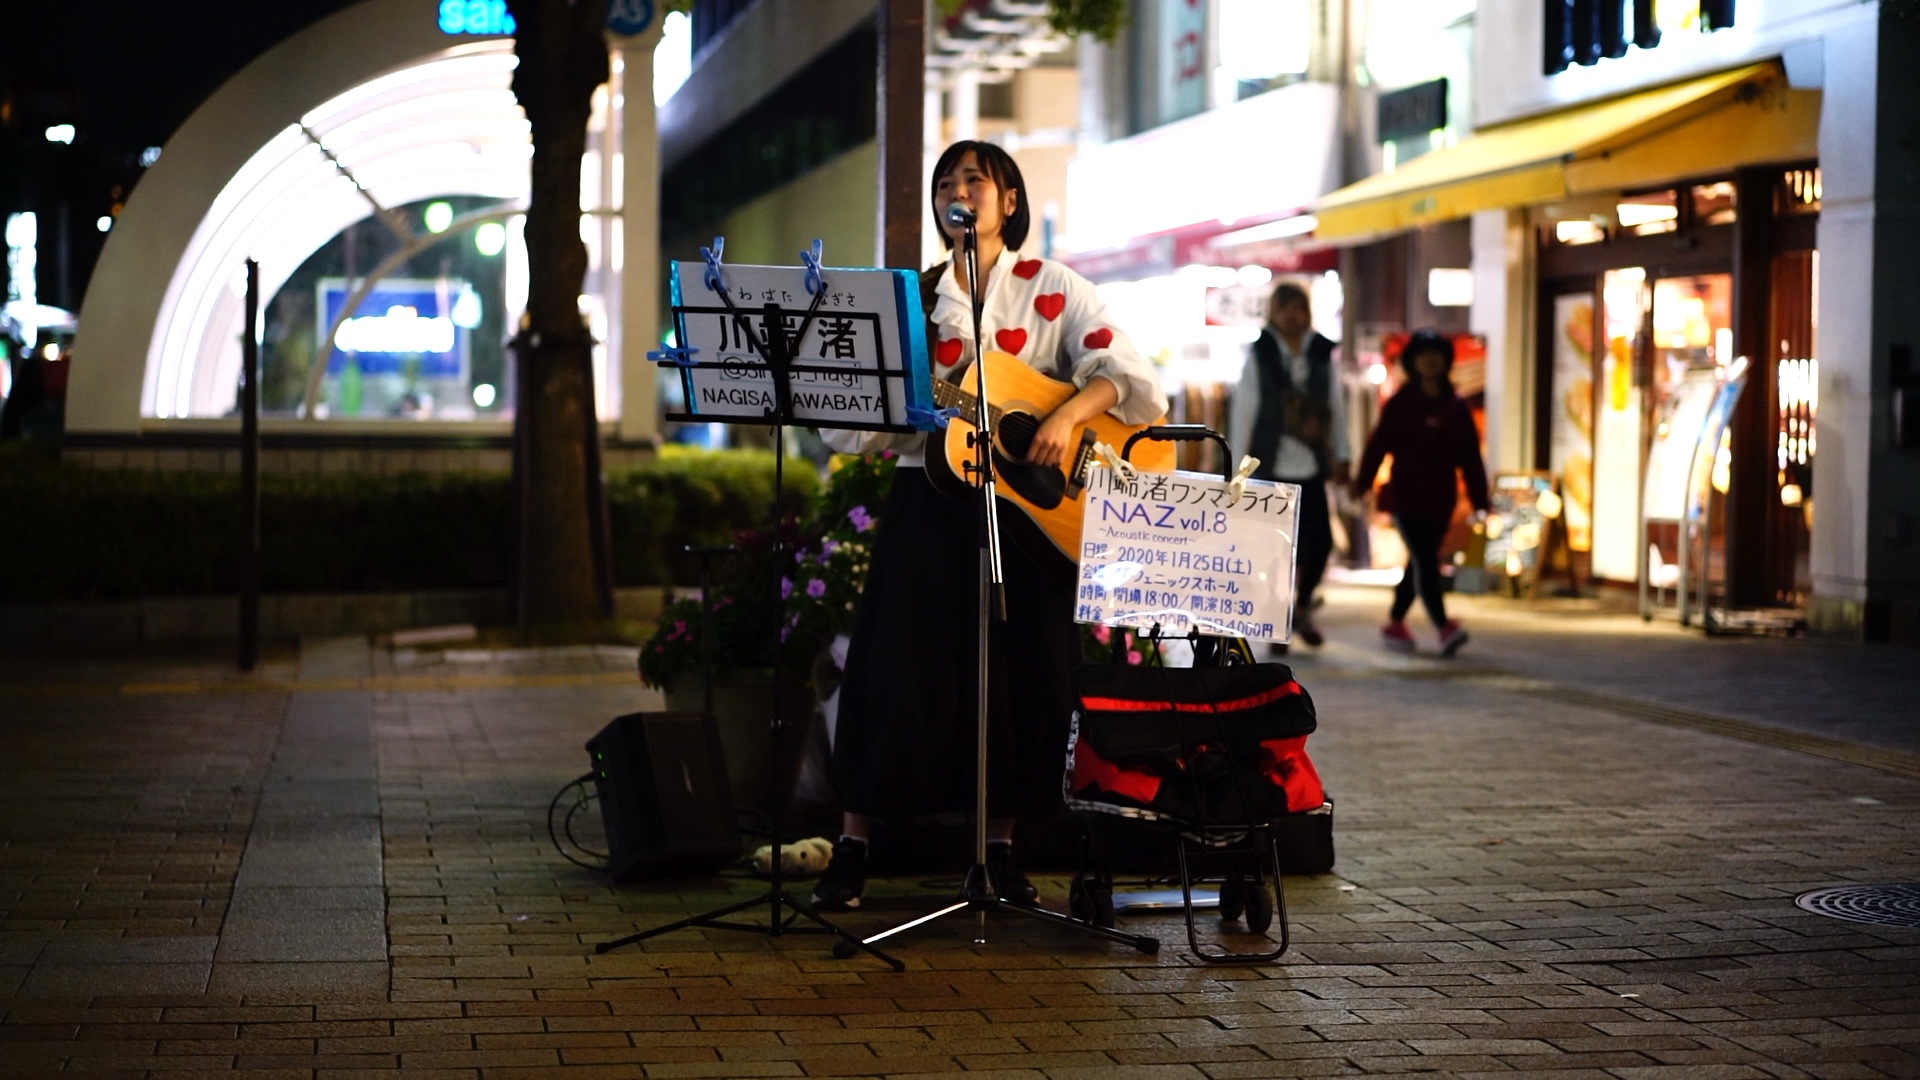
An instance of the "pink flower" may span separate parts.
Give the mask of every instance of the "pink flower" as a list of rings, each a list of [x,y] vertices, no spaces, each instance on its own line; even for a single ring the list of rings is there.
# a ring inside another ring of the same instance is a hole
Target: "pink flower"
[[[1138,650],[1129,650],[1127,654],[1127,660],[1130,665],[1138,666],[1142,663],[1143,659],[1142,653]]]
[[[1111,639],[1111,632],[1110,628],[1104,625],[1097,625],[1093,627],[1091,632],[1094,639],[1100,644],[1105,645],[1109,643]]]
[[[809,581],[806,586],[805,590],[808,596],[817,599],[823,596],[827,590],[826,583],[822,580],[817,578]]]
[[[880,454],[881,460],[891,460],[896,457],[896,453],[891,450],[883,450]]]

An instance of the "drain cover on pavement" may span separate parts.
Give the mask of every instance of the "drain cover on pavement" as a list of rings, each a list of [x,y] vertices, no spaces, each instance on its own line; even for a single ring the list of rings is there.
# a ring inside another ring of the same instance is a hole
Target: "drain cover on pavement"
[[[1855,922],[1897,927],[1920,928],[1920,883],[1901,883],[1831,887],[1807,892],[1797,897],[1795,903],[1802,909],[1818,915]]]

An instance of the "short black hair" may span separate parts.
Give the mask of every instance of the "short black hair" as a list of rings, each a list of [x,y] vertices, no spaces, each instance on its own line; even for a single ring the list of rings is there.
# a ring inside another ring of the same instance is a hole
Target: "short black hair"
[[[1440,356],[1449,371],[1455,360],[1455,348],[1451,339],[1434,328],[1420,328],[1411,333],[1400,353],[1401,365],[1411,374],[1416,373],[1414,358],[1421,353],[1434,353]]]
[[[1277,311],[1286,306],[1297,303],[1311,311],[1311,304],[1309,295],[1305,288],[1293,281],[1282,281],[1274,287],[1270,295],[1269,312]]]
[[[1022,175],[1015,160],[1000,146],[982,140],[961,140],[950,145],[940,156],[933,170],[929,194],[930,204],[937,217],[940,209],[935,203],[941,178],[951,172],[968,152],[974,153],[979,166],[1002,191],[1014,190],[1017,196],[1014,212],[1006,216],[1001,229],[1002,240],[1008,250],[1018,250],[1024,243],[1030,230],[1031,216]],[[942,228],[939,232],[943,244],[950,249],[954,246],[952,240]]]

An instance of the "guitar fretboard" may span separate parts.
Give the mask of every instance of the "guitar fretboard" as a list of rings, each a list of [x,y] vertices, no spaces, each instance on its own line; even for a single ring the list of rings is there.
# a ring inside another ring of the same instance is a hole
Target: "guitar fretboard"
[[[935,378],[932,383],[934,401],[939,408],[958,408],[962,420],[973,424],[977,417],[977,397],[945,379]],[[996,426],[1003,420],[1003,409],[998,406],[991,406],[988,411],[992,421]]]

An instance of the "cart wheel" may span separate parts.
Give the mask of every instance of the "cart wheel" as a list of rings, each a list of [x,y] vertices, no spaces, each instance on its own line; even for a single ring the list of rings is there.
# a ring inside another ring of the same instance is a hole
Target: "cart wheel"
[[[1228,874],[1222,882],[1219,892],[1219,914],[1222,921],[1231,921],[1239,918],[1246,909],[1246,890],[1243,882],[1238,874]]]
[[[1246,890],[1247,900],[1246,922],[1248,930],[1253,933],[1265,933],[1272,924],[1274,913],[1274,904],[1272,894],[1264,881],[1257,878],[1248,885]]]

